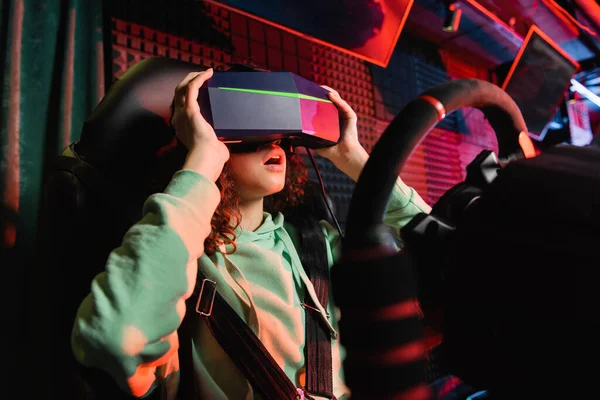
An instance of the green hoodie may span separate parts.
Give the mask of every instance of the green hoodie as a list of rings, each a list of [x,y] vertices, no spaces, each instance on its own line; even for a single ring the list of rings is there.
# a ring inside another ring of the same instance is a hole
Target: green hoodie
[[[141,398],[157,383],[166,379],[176,383],[179,369],[177,330],[185,313],[185,300],[192,294],[198,267],[208,279],[217,282],[217,290],[257,335],[289,378],[300,388],[304,382],[304,297],[305,287],[332,333],[333,383],[334,395],[342,400],[349,392],[343,381],[342,361],[343,351],[337,338],[338,313],[330,299],[327,313],[322,307],[302,266],[295,247],[295,231],[280,214],[273,217],[265,212],[262,225],[255,232],[239,229],[235,252],[231,254],[223,247],[211,256],[204,254],[203,242],[210,232],[210,220],[220,200],[219,192],[215,184],[196,172],[183,170],[176,173],[165,192],[151,196],[144,205],[143,218],[127,232],[120,247],[111,252],[104,272],[95,277],[90,294],[82,302],[77,314],[72,335],[72,345],[75,356],[84,366],[97,367],[107,371],[124,390]],[[205,324],[198,324],[198,330],[193,336],[195,374],[201,383],[203,398],[216,399],[258,399],[248,382],[217,343]],[[385,218],[385,223],[398,230],[420,212],[429,212],[429,207],[416,192],[398,179]],[[333,266],[340,249],[339,233],[326,222],[321,223],[326,240],[328,263]],[[175,398],[172,390],[168,397]]]

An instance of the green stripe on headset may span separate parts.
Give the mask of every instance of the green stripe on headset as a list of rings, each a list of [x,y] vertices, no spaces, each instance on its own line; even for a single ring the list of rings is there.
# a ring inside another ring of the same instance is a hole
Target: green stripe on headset
[[[317,101],[331,103],[331,101],[329,100],[319,98],[299,93],[285,92],[281,92],[264,90],[248,89],[238,88],[222,87],[218,87],[218,89],[250,93],[276,96],[285,97],[296,98]]]

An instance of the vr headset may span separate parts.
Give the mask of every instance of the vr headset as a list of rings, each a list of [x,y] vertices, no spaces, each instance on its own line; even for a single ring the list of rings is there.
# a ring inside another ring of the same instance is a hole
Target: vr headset
[[[311,149],[323,148],[335,145],[340,139],[339,114],[337,108],[329,99],[327,90],[308,80],[290,72],[265,72],[261,71],[243,72],[233,72],[217,72],[201,87],[198,99],[202,115],[214,129],[218,138],[225,143],[232,152],[251,152],[268,143],[277,143],[285,149],[304,147]]]

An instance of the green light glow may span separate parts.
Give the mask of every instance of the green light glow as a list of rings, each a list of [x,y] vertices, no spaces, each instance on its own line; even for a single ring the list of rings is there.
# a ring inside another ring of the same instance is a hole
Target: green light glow
[[[298,93],[286,92],[282,92],[262,90],[250,89],[237,88],[223,87],[217,87],[221,90],[226,90],[242,92],[267,95],[295,98],[310,100],[331,103],[331,101],[303,94]]]

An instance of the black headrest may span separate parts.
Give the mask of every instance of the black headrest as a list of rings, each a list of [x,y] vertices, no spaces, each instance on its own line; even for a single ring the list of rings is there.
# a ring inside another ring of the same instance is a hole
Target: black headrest
[[[79,141],[74,144],[74,149],[78,156],[107,176],[125,182],[135,178],[139,185],[156,170],[157,159],[161,149],[173,142],[174,134],[169,125],[170,109],[175,88],[189,72],[206,70],[205,67],[183,61],[166,58],[148,58],[132,66],[113,84],[108,92],[85,122]],[[179,153],[182,162],[186,151]]]

